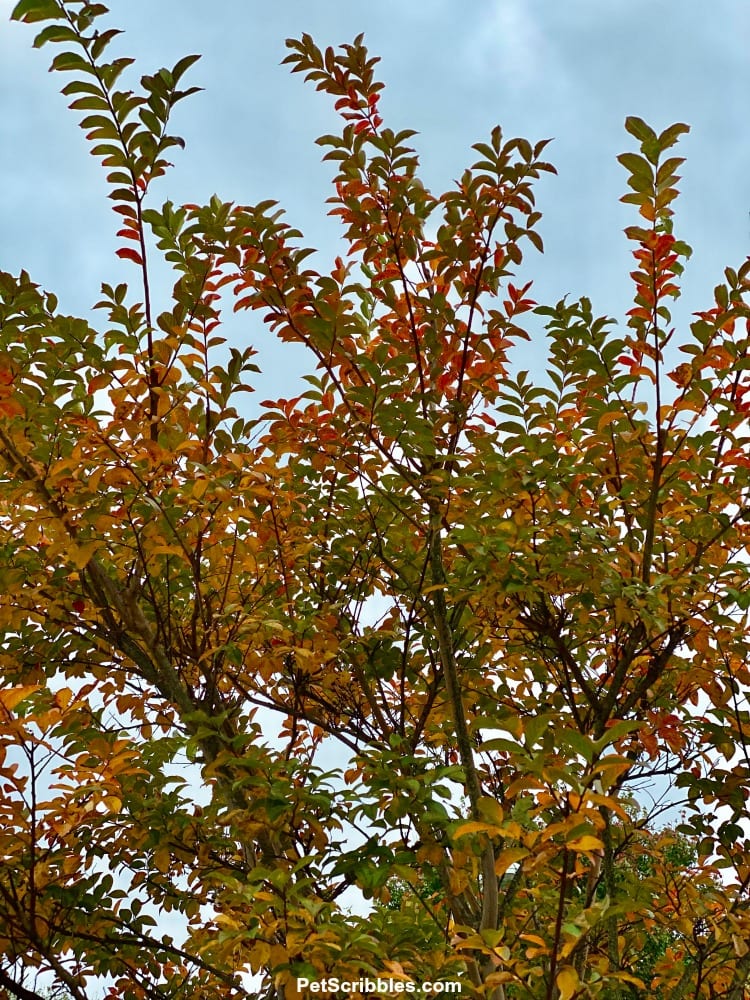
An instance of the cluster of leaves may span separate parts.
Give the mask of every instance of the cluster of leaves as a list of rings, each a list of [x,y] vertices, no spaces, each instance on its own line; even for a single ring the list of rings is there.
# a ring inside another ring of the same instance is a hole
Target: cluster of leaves
[[[641,224],[626,230],[634,248],[634,305],[621,332],[583,300],[539,307],[513,275],[528,247],[542,249],[532,184],[549,166],[543,146],[494,131],[452,189],[437,197],[422,185],[410,134],[385,128],[374,64],[360,38],[338,51],[318,49],[309,36],[290,42],[287,63],[335,100],[343,129],[319,140],[336,171],[331,213],[341,218],[350,253],[321,273],[274,203],[152,206],[150,185],[166,171],[170,115],[193,56],[141,80],[140,90],[115,89],[130,60],[106,58],[116,32],[100,28],[106,7],[77,0],[20,0],[13,17],[42,25],[36,43],[58,45],[52,68],[73,74],[64,89],[106,171],[121,225],[118,255],[137,272],[135,285],[102,284],[102,329],[68,315],[25,274],[0,274],[0,810],[0,992],[37,998],[22,982],[24,969],[49,974],[77,1000],[99,987],[108,997],[222,1000],[252,995],[240,973],[260,974],[268,996],[293,997],[297,976],[461,978],[466,994],[493,1000],[651,997],[744,999],[750,966],[747,707],[750,508],[750,265],[728,269],[711,305],[678,337],[670,314],[688,249],[671,231],[679,158],[666,155],[687,127],[678,124],[658,134],[637,118],[625,123],[639,150],[621,156]],[[221,306],[257,312],[282,341],[305,346],[314,369],[297,397],[264,402],[260,419],[249,421],[238,401],[257,373],[251,347],[224,344]],[[534,381],[509,360],[532,312],[547,322],[547,377]],[[686,807],[681,840],[632,807],[640,789],[661,786]],[[161,256],[175,272],[171,299],[159,309],[152,291],[150,259]],[[347,908],[350,889],[382,905],[363,918]],[[327,773],[319,762],[336,744],[342,766]]]

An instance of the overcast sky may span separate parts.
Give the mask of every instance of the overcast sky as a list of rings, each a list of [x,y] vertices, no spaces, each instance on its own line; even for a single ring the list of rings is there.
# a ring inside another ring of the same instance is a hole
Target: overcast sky
[[[625,173],[614,157],[634,144],[622,127],[627,114],[643,116],[656,130],[681,120],[693,128],[678,150],[686,157],[675,233],[693,245],[695,253],[687,274],[682,314],[710,305],[708,297],[727,264],[737,266],[750,252],[750,135],[747,112],[750,89],[750,5],[744,0],[613,0],[436,0],[410,4],[400,0],[279,0],[274,4],[237,0],[211,4],[189,0],[110,0],[111,23],[127,30],[117,43],[117,54],[136,55],[139,73],[150,72],[189,53],[203,53],[188,80],[206,89],[179,106],[173,126],[188,141],[185,153],[176,152],[176,167],[154,192],[159,200],[200,202],[215,192],[225,199],[248,203],[276,197],[310,244],[325,252],[319,268],[337,251],[337,223],[325,216],[331,165],[322,164],[315,137],[336,127],[329,99],[280,66],[285,38],[309,31],[320,45],[339,44],[364,31],[370,50],[383,58],[378,70],[387,87],[382,103],[387,126],[416,128],[425,182],[438,194],[473,160],[470,148],[499,122],[507,135],[555,139],[548,151],[560,174],[537,187],[546,255],[528,258],[524,276],[536,278],[536,299],[553,302],[565,294],[591,296],[596,310],[620,317],[628,305],[630,263],[623,227],[636,221],[634,211],[617,201],[625,189]],[[11,0],[0,0],[0,270],[29,269],[33,278],[59,295],[63,309],[83,313],[96,301],[100,282],[135,278],[134,268],[113,258],[115,218],[107,203],[103,175],[59,92],[64,76],[45,72],[54,49],[32,50],[33,27],[7,23]],[[259,342],[266,365],[277,371],[277,352]],[[277,391],[265,394],[284,394],[284,379],[272,373]],[[254,327],[243,332],[255,341],[268,336]]]

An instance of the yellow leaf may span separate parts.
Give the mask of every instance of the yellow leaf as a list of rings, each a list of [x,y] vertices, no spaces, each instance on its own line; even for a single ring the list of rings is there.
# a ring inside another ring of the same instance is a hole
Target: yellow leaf
[[[736,934],[732,934],[732,941],[736,954],[741,957],[747,955],[750,949],[746,943]]]
[[[547,948],[547,943],[540,937],[536,935],[532,934],[521,934],[520,939],[537,945],[543,948]]]
[[[84,569],[88,564],[98,548],[100,548],[101,543],[97,540],[75,547],[72,553],[72,561],[78,569]]]
[[[171,863],[171,856],[168,848],[160,848],[155,851],[153,860],[155,866],[161,874],[166,874],[169,870]]]
[[[4,690],[0,690],[0,703],[7,711],[11,711],[30,694],[38,690],[39,685],[24,685]]]
[[[557,975],[556,982],[560,995],[560,1000],[571,1000],[577,991],[580,985],[580,980],[578,974],[574,968],[570,966],[565,966]]]
[[[597,424],[597,431],[600,432],[612,423],[622,417],[622,413],[615,411],[611,411],[604,414],[599,420]]]
[[[213,918],[216,923],[221,926],[234,930],[240,929],[242,925],[240,922],[224,913],[217,913]]]
[[[570,850],[581,852],[586,852],[603,850],[603,842],[597,837],[590,835],[583,835],[568,842],[566,845]]]
[[[268,964],[271,953],[270,945],[262,941],[258,941],[253,946],[249,954],[249,959],[252,970],[256,973],[260,971]]]
[[[530,852],[525,848],[517,847],[515,848],[508,848],[501,851],[497,857],[495,863],[495,871],[498,876],[502,876],[515,864],[520,860],[528,856]]]
[[[39,541],[42,535],[42,528],[36,521],[31,521],[24,527],[24,540],[27,545],[32,546],[36,545]]]
[[[479,798],[478,807],[481,818],[486,822],[498,826],[502,825],[504,817],[503,811],[501,805],[496,799],[488,797]]]
[[[471,834],[479,832],[496,832],[496,827],[486,823],[471,821],[464,821],[456,829],[454,833],[454,838],[462,837]]]
[[[69,688],[65,687],[60,689],[55,693],[54,700],[56,706],[61,709],[65,709],[70,703],[73,697],[73,691]]]

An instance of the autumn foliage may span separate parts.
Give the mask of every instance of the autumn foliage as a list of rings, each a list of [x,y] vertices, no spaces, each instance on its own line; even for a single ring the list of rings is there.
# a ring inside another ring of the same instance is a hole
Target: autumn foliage
[[[382,88],[361,37],[337,50],[319,50],[308,35],[288,43],[287,64],[335,102],[342,130],[319,140],[335,175],[329,211],[340,219],[349,252],[322,272],[274,202],[159,206],[151,195],[179,141],[169,123],[193,55],[130,86],[121,82],[132,60],[112,57],[104,5],[73,0],[20,0],[13,17],[40,26],[35,45],[55,45],[52,68],[67,73],[64,91],[106,173],[130,285],[114,261],[97,306],[100,324],[69,316],[24,272],[0,275],[0,997],[35,998],[52,981],[74,998],[293,998],[298,976],[462,981],[463,995],[505,1000],[746,998],[750,964],[749,726],[750,265],[728,270],[708,306],[680,331],[670,317],[689,248],[673,234],[672,211],[682,159],[671,154],[686,125],[656,133],[636,117],[625,122],[634,151],[622,155],[633,210],[633,307],[620,323],[594,315],[588,299],[538,306],[529,283],[513,277],[527,252],[542,250],[532,184],[549,166],[540,144],[492,132],[451,190],[436,196],[420,182],[411,132],[391,132],[379,108]],[[262,316],[271,335],[307,349],[311,373],[284,398],[250,408],[246,390],[263,386],[247,336],[224,337],[223,311]],[[546,372],[523,371],[525,341],[546,324]],[[175,284],[168,300],[153,288],[152,261],[170,264]],[[662,823],[661,801],[683,808]]]

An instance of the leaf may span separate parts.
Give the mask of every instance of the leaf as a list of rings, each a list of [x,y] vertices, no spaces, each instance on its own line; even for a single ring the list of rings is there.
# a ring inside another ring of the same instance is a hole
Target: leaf
[[[565,966],[556,974],[556,984],[559,991],[560,1000],[572,1000],[576,995],[581,986],[580,980],[577,971],[571,966]]]
[[[498,876],[503,876],[512,867],[525,858],[529,856],[529,850],[525,848],[506,848],[499,852],[495,860],[495,871]]]
[[[598,740],[594,742],[597,752],[601,753],[603,749],[637,730],[641,724],[639,720],[618,720],[609,725],[604,735]]]
[[[204,495],[209,484],[209,481],[207,477],[202,477],[195,480],[192,489],[192,495],[195,500],[200,500]]]
[[[52,24],[43,29],[36,36],[33,43],[35,48],[39,48],[50,42],[74,42],[78,39],[75,33],[69,26],[62,24]]]
[[[77,569],[83,569],[87,566],[94,555],[101,546],[101,543],[99,539],[80,545],[76,546],[73,552],[73,562]]]
[[[454,837],[459,838],[477,833],[483,833],[496,832],[497,828],[494,824],[469,820],[461,823],[457,826],[454,832]]]
[[[60,53],[53,58],[50,66],[51,70],[68,72],[76,71],[94,75],[95,71],[82,55],[76,52],[67,51]]]
[[[11,14],[11,19],[28,23],[33,23],[38,21],[56,18],[60,16],[60,10],[55,0],[19,0]]]
[[[154,852],[153,859],[154,864],[158,871],[164,874],[169,872],[171,865],[171,855],[169,849],[165,847],[161,847]]]
[[[641,119],[635,116],[628,116],[625,120],[625,130],[641,142],[655,142],[657,139],[656,133]]]
[[[20,685],[13,688],[4,690],[0,689],[0,703],[6,712],[11,712],[16,709],[18,705],[30,695],[39,689],[39,685]]]
[[[501,826],[504,820],[504,816],[502,808],[499,802],[495,799],[485,797],[480,799],[478,804],[480,816],[484,822],[492,825]]]
[[[750,951],[750,947],[738,934],[732,934],[731,937],[734,950],[739,957],[745,957]]]
[[[624,153],[617,156],[618,161],[633,175],[637,177],[642,177],[650,183],[652,183],[654,178],[654,173],[651,165],[648,160],[643,157],[633,153]]]
[[[134,249],[126,246],[117,249],[116,252],[117,256],[123,259],[132,261],[141,266],[143,265],[143,260],[139,252]]]
[[[177,84],[186,71],[200,59],[201,55],[187,55],[189,56],[182,57],[175,65],[172,71],[172,74],[175,84]]]
[[[658,138],[658,143],[661,150],[665,150],[675,144],[681,136],[690,133],[690,126],[682,123],[675,123],[664,130]]]
[[[582,835],[566,842],[566,846],[571,850],[582,853],[595,852],[603,851],[604,847],[603,843],[599,838],[592,835]]]
[[[91,395],[100,390],[108,387],[111,383],[111,378],[109,372],[101,372],[90,379],[87,389],[88,394]]]

